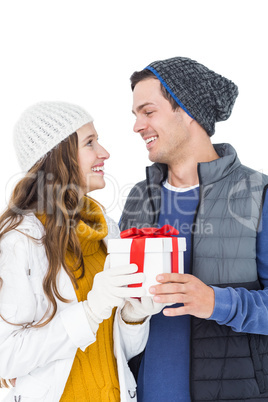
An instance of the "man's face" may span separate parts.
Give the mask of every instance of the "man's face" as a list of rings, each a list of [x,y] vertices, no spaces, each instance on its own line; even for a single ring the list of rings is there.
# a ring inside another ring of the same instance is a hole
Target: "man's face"
[[[170,166],[178,161],[178,158],[183,155],[183,150],[188,141],[189,135],[184,119],[184,114],[182,110],[173,111],[169,102],[163,97],[160,86],[160,80],[151,78],[139,82],[135,87],[133,93],[133,112],[136,117],[136,121],[134,125],[134,131],[140,134],[146,145],[146,147],[149,152],[149,159],[153,162],[167,163]]]

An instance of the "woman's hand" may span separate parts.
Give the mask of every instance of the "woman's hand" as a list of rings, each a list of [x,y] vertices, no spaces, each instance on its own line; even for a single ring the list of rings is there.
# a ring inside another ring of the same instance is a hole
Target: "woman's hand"
[[[107,265],[109,264],[109,259],[108,259],[105,266],[105,270],[95,275],[92,290],[88,293],[87,298],[88,306],[96,317],[101,320],[109,318],[114,307],[123,306],[126,298],[137,297],[143,297],[146,291],[141,287],[127,287],[128,285],[140,283],[144,281],[144,273],[136,273],[138,268],[136,264],[132,264],[116,267],[111,269],[107,269]]]
[[[126,300],[124,307],[122,308],[121,315],[124,321],[128,323],[135,322],[143,322],[146,317],[157,314],[167,305],[165,304],[157,303],[153,300],[152,296],[145,296],[140,299],[132,299]]]

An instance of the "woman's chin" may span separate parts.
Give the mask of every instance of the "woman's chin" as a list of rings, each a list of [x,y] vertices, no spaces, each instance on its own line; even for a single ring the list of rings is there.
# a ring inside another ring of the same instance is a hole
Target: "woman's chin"
[[[103,189],[106,185],[105,181],[103,180],[102,184],[101,182],[97,183],[94,183],[94,186],[93,184],[88,188],[87,189],[86,193],[87,193],[98,190]]]

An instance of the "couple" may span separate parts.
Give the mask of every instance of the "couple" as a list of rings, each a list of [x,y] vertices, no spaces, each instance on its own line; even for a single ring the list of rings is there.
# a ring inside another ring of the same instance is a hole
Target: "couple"
[[[0,219],[0,303],[0,376],[16,384],[6,401],[168,401],[246,401],[268,400],[268,247],[267,202],[265,197],[268,177],[243,166],[230,144],[212,145],[210,137],[215,133],[215,122],[229,119],[238,91],[235,84],[191,59],[178,57],[152,63],[143,70],[132,75],[133,111],[136,117],[134,129],[145,142],[153,165],[147,168],[145,181],[138,183],[130,192],[120,222],[120,230],[133,227],[173,225],[186,240],[185,274],[164,274],[156,278],[159,284],[150,289],[152,298],[144,297],[142,288],[129,288],[125,285],[142,282],[144,278],[135,265],[121,266],[110,270],[105,245],[108,237],[118,237],[118,227],[104,214],[102,208],[87,193],[104,187],[103,166],[109,154],[99,143],[90,115],[78,106],[62,103],[40,103],[25,111],[15,128],[15,145],[21,168],[27,172],[15,188],[8,207]],[[135,374],[136,383],[127,363]]]

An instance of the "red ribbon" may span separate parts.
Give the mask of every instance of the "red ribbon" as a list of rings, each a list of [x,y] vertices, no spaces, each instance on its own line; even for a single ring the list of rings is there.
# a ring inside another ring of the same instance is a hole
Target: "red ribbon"
[[[179,231],[173,227],[169,225],[165,225],[160,228],[141,228],[143,229],[133,228],[122,231],[120,235],[122,239],[132,238],[133,240],[131,245],[130,256],[130,263],[135,263],[138,267],[138,272],[144,272],[145,243],[146,238],[150,238],[169,237],[179,234]],[[172,273],[178,273],[178,243],[177,238],[172,237],[172,245],[173,249],[172,254]],[[137,284],[129,285],[129,287],[139,287],[143,284]]]

